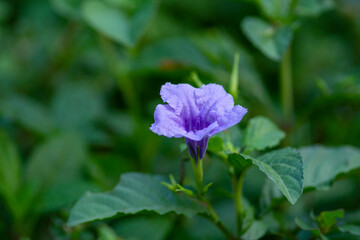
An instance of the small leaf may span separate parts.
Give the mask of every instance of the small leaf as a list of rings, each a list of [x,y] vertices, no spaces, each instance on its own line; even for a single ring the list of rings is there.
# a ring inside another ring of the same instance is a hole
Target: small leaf
[[[258,0],[258,2],[264,13],[269,17],[275,20],[281,21],[286,20],[289,16],[291,4],[291,0]]]
[[[265,223],[259,220],[255,220],[250,227],[241,238],[241,239],[248,240],[255,240],[259,239],[264,236],[266,232],[268,227],[267,226]]]
[[[301,229],[306,231],[310,231],[311,232],[313,236],[318,237],[320,236],[321,238],[321,233],[319,228],[316,225],[316,223],[311,223],[311,226],[309,223],[305,222],[302,220],[298,218],[295,218],[295,222],[297,226]]]
[[[340,231],[344,232],[348,232],[352,234],[353,235],[360,236],[360,226],[356,225],[347,224],[345,225],[339,226]]]
[[[315,188],[328,187],[333,180],[339,175],[343,173],[347,173],[353,170],[360,168],[360,150],[354,147],[350,146],[333,147],[317,146],[307,146],[299,149],[303,158],[305,171],[304,174],[304,188]]]
[[[253,164],[258,166],[261,171],[265,173],[268,178],[272,180],[289,201],[292,204],[296,204],[295,203],[302,193],[303,187],[303,164],[301,156],[299,152],[292,148],[284,148],[286,149],[276,150],[263,155],[256,159],[244,154],[239,154],[246,159],[251,160]]]
[[[338,218],[342,219],[344,216],[344,210],[340,209],[341,210],[329,211],[323,211],[316,219],[317,222],[320,228],[322,233],[327,234],[330,230],[336,223]]]
[[[310,226],[309,224],[298,218],[295,218],[295,222],[297,226],[303,230],[307,230],[310,231],[314,230],[318,230],[319,229],[315,226]]]
[[[85,1],[82,8],[83,15],[88,24],[90,24],[93,28],[110,38],[128,47],[134,46],[143,33],[151,18],[155,12],[156,8],[155,1],[149,1],[148,3],[138,4],[142,6],[138,8],[132,16],[128,16],[128,14],[120,9],[109,5],[99,0],[92,0],[88,1]]]
[[[298,0],[298,2],[295,9],[295,13],[300,16],[313,17],[319,16],[322,13],[335,7],[335,1],[333,0]]]
[[[269,147],[274,147],[285,137],[285,133],[278,128],[275,124],[265,117],[259,116],[251,119],[245,131],[243,139],[243,143],[245,147],[245,151],[259,150],[263,150]]]
[[[245,34],[254,45],[256,47],[265,55],[269,58],[275,61],[281,60],[287,48],[290,44],[293,37],[293,33],[290,27],[287,26],[276,28],[265,21],[259,18],[255,17],[246,17],[243,21],[241,27]]]
[[[102,193],[88,193],[81,198],[75,205],[71,211],[68,224],[72,226],[91,221],[112,217],[119,213],[126,214],[134,214],[143,211],[154,211],[160,214],[164,214],[169,212],[173,212],[191,217],[197,214],[205,211],[204,206],[194,200],[182,195],[171,192],[164,186],[160,184],[167,179],[163,176],[134,173],[127,173],[122,175],[120,183],[110,192]]]

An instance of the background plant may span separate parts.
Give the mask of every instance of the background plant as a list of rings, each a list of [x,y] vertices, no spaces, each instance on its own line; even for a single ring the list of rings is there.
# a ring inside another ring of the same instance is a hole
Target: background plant
[[[321,237],[347,239],[357,232],[353,224],[359,224],[358,184],[360,120],[359,107],[359,5],[357,1],[285,1],[216,0],[208,1],[123,1],[115,0],[61,1],[17,0],[0,2],[0,139],[0,231],[3,238],[62,239],[126,238],[179,239],[200,239],[223,238],[218,230],[201,218],[196,217],[191,219],[171,214],[161,216],[151,213],[143,213],[139,216],[117,216],[113,219],[70,228],[66,223],[75,201],[87,191],[100,192],[112,189],[118,181],[121,173],[134,171],[169,175],[170,172],[178,179],[181,160],[179,142],[160,138],[149,131],[154,107],[160,102],[158,91],[164,82],[192,82],[188,77],[191,71],[196,71],[202,81],[219,83],[236,96],[237,102],[251,110],[240,125],[229,132],[226,139],[215,138],[204,163],[205,182],[213,182],[208,196],[226,225],[234,224],[231,182],[226,165],[221,162],[221,152],[225,149],[235,153],[243,149],[243,129],[250,126],[254,116],[265,116],[286,133],[286,138],[279,143],[281,147],[293,146],[300,150],[304,163],[304,193],[294,206],[290,205],[256,167],[249,168],[244,179],[243,200],[252,204],[255,222],[266,226],[265,238],[300,238],[305,239]],[[337,213],[334,224],[323,224],[317,216],[329,217],[321,211],[344,209],[344,217]],[[261,156],[267,149],[253,150]],[[142,231],[134,231],[141,224]]]

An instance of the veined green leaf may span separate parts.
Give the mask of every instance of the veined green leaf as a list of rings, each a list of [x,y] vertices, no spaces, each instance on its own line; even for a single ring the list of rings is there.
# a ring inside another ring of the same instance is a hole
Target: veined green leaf
[[[68,224],[72,226],[91,221],[112,217],[119,213],[126,214],[134,214],[143,211],[154,211],[160,214],[164,214],[169,212],[173,212],[191,217],[197,214],[205,211],[204,206],[197,202],[183,195],[174,193],[168,190],[165,186],[161,185],[161,181],[166,181],[166,177],[137,173],[127,173],[122,175],[120,183],[110,192],[102,193],[88,193],[81,198],[75,205],[71,211]]]
[[[243,139],[243,144],[245,147],[245,152],[255,150],[263,150],[269,147],[274,147],[285,137],[285,133],[278,128],[275,124],[265,117],[260,116],[254,118],[250,120],[248,125],[245,131]]]
[[[302,193],[303,187],[303,164],[301,156],[299,152],[292,148],[284,148],[286,149],[276,150],[263,155],[256,159],[244,154],[239,154],[244,158],[252,161],[253,164],[257,166],[261,171],[265,173],[268,178],[272,180],[289,201],[292,204],[296,204],[295,203]]]

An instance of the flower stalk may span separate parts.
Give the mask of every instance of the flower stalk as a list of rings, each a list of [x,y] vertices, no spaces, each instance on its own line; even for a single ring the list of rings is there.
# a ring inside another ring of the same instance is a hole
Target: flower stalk
[[[203,215],[206,219],[210,220],[214,225],[216,225],[226,238],[226,239],[230,240],[234,240],[237,239],[232,233],[223,223],[213,208],[210,202],[203,198],[204,197],[199,197],[199,200],[205,203],[207,209],[209,214],[205,215]]]
[[[236,216],[237,228],[236,226],[237,232],[237,237],[241,236],[242,235],[243,221],[243,215],[242,196],[243,182],[245,175],[245,171],[242,171],[239,176],[233,176],[233,180],[234,198],[236,210]]]
[[[196,186],[197,191],[199,195],[202,195],[203,193],[203,163],[202,159],[200,159],[196,162],[195,163],[195,159],[190,156],[192,166],[194,174],[194,178]]]

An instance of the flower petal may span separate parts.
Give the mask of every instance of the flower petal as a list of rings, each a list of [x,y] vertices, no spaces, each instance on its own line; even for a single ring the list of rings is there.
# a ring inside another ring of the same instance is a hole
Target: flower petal
[[[165,105],[159,104],[156,108],[154,114],[155,121],[156,122],[151,125],[150,130],[159,135],[163,135],[167,137],[172,137],[179,138],[184,136],[188,133],[185,130],[184,125],[184,121],[180,116],[176,115],[174,109],[169,106],[170,105]]]
[[[221,85],[213,84],[209,84],[207,85],[203,85],[200,89],[196,89],[195,95],[196,97],[196,102],[200,109],[200,115],[202,119],[208,122],[212,122],[218,118],[224,115],[228,112],[231,111],[234,106],[234,101],[231,95],[227,93]]]
[[[232,110],[229,111],[221,117],[217,118],[217,122],[219,126],[212,130],[209,136],[213,136],[213,135],[239,123],[243,117],[247,112],[247,109],[246,109],[239,105],[235,105]]]
[[[163,101],[168,103],[170,107],[174,109],[176,115],[181,115],[185,118],[189,119],[193,116],[195,116],[198,114],[199,110],[195,102],[195,88],[188,84],[181,84],[175,85],[170,83],[166,83],[166,84],[162,86],[160,93],[161,97]]]

